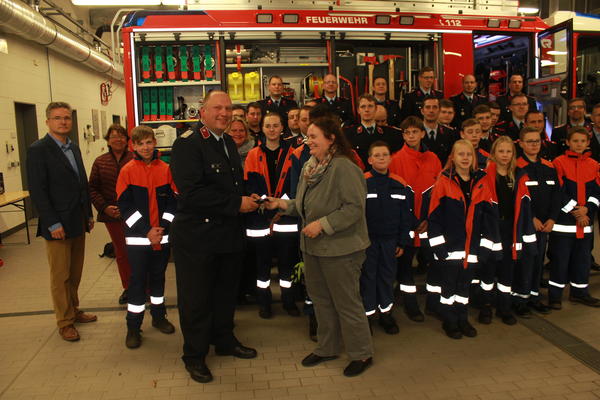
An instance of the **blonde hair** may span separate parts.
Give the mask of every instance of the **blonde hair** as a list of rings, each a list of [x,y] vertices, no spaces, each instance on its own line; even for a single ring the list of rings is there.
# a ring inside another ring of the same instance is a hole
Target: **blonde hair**
[[[248,124],[246,120],[238,116],[234,117],[233,117],[225,131],[225,132],[229,134],[231,127],[231,125],[235,122],[240,122],[243,126],[246,133],[246,139],[248,139],[249,133],[249,128]]]
[[[516,159],[516,148],[512,139],[508,136],[503,135],[505,136],[501,136],[494,141],[491,148],[489,160],[495,162],[497,165],[497,159],[496,161],[495,153],[500,144],[504,143],[508,143],[511,147],[513,152],[511,160],[508,167],[508,175],[509,179],[513,182],[515,181]]]
[[[472,155],[472,163],[469,169],[470,172],[474,171],[478,169],[478,164],[476,152],[471,142],[467,140],[463,139],[458,139],[454,144],[451,152],[444,167],[444,171],[450,171],[451,174],[454,173],[455,168],[453,159],[456,151],[457,146],[462,145],[468,148]]]

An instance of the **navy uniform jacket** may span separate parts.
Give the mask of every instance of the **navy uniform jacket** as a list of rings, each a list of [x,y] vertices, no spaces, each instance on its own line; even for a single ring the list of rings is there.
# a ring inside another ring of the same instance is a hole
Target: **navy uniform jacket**
[[[488,101],[486,97],[477,94],[473,94],[471,102],[468,100],[464,93],[461,93],[457,95],[450,98],[454,105],[455,112],[455,116],[453,121],[453,125],[460,128],[462,122],[468,119],[473,117],[472,113],[474,108],[478,105],[482,104],[486,104]]]
[[[415,89],[404,96],[404,97],[401,109],[401,120],[403,120],[409,116],[416,116],[422,118],[421,108],[423,104],[423,101],[426,96],[421,89]],[[430,95],[431,96],[441,99],[444,97],[442,92],[431,88]]]
[[[570,122],[567,123],[554,128],[552,132],[552,141],[556,143],[558,147],[557,151],[559,151],[557,155],[561,155],[565,153],[569,146],[566,143],[567,138],[568,130],[573,127]],[[587,129],[588,133],[592,134],[592,124],[590,120],[586,118],[583,127]]]
[[[296,198],[296,192],[298,184],[300,180],[300,175],[303,167],[305,163],[309,160],[310,156],[310,149],[306,144],[302,144],[293,151],[290,157],[291,166],[289,174],[290,176],[290,198]]]
[[[515,124],[514,119],[513,121],[512,116],[510,120],[499,121],[495,128],[499,137],[503,135],[508,136],[515,142],[519,140],[521,128]]]
[[[403,140],[401,132],[395,129],[389,127],[375,126],[373,133],[369,134],[366,127],[361,124],[344,128],[344,133],[361,160],[364,166],[368,166],[368,152],[370,145],[376,141],[381,140],[385,142],[390,146],[392,154],[401,149],[403,144]]]
[[[509,107],[514,96],[509,94],[501,96],[496,98],[496,101],[501,108],[501,112],[500,119],[505,120],[511,120],[511,112]],[[535,98],[527,95],[527,99],[529,107],[528,111],[537,111],[537,106]]]
[[[320,104],[324,104],[328,105],[330,110],[334,113],[339,116],[343,124],[348,125],[354,123],[355,119],[353,111],[352,104],[350,100],[346,98],[336,96],[336,97],[331,104],[325,96],[321,97],[315,101]]]
[[[51,136],[47,135],[33,143],[29,148],[27,154],[27,168],[29,188],[31,198],[39,214],[37,234],[47,240],[54,240],[48,228],[57,223],[61,223],[67,238],[77,237],[89,231],[88,223],[92,215],[91,205],[86,174],[79,148],[75,143],[71,142],[71,147],[77,166],[79,175],[72,167],[68,159]]]
[[[437,155],[442,165],[444,166],[454,143],[458,138],[454,129],[438,124],[437,132],[434,141],[430,138],[428,129],[426,126],[426,134],[422,141],[430,151]]]
[[[527,174],[528,180],[524,183],[528,188],[531,198],[531,205],[534,217],[539,219],[543,223],[549,219],[556,221],[557,219],[560,207],[560,187],[556,171],[552,163],[542,158],[538,158],[536,162],[529,160],[526,156],[518,157],[517,164],[517,175],[521,170]]]
[[[369,238],[373,240],[394,240],[397,247],[404,248],[412,243],[409,233],[415,223],[415,218],[412,209],[414,202],[414,194],[409,185],[399,176],[392,173],[382,174],[372,169],[364,174],[367,185],[366,216]]]
[[[174,182],[179,192],[177,212],[171,228],[170,241],[174,247],[181,243],[195,246],[198,250],[213,253],[232,253],[242,251],[244,242],[244,219],[239,212],[241,198],[244,193],[244,181],[241,161],[235,144],[229,135],[223,134],[229,157],[224,154],[221,143],[217,141],[206,127],[200,122],[193,131],[189,131],[177,138],[173,145],[170,165]]]
[[[298,108],[298,104],[295,100],[286,98],[282,96],[279,101],[279,106],[272,100],[270,96],[267,96],[265,99],[258,101],[262,111],[263,118],[269,112],[275,112],[281,115],[283,125],[286,130],[287,128],[287,121],[288,119],[287,114],[290,109],[294,108]]]
[[[381,102],[377,101],[377,105],[381,105],[386,108],[387,114],[387,121],[388,125],[393,126],[399,126],[402,121],[401,116],[401,112],[398,101],[393,100],[389,99],[384,100],[386,101]]]

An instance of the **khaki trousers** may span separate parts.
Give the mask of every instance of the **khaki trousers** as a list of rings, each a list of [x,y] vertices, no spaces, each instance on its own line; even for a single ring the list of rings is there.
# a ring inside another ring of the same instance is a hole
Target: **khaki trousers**
[[[373,346],[368,322],[360,294],[359,280],[363,263],[365,259],[365,250],[350,254],[336,257],[319,257],[304,253],[305,279],[308,293],[313,302],[318,323],[318,344],[313,353],[322,357],[337,355],[341,352],[342,339],[350,360],[361,360],[373,356]]]
[[[81,280],[85,249],[85,234],[77,237],[63,240],[46,240],[46,248],[49,266],[50,266],[50,279],[51,293],[58,327],[61,328],[74,323],[79,304],[78,289]]]

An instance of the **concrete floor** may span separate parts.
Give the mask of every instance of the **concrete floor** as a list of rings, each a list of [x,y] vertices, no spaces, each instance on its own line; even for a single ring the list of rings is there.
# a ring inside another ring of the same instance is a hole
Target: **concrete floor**
[[[43,240],[38,238],[29,245],[7,243],[25,240],[24,230],[3,240],[0,256],[6,264],[0,269],[0,399],[116,399],[120,398],[173,399],[460,399],[600,399],[600,375],[520,322],[513,327],[502,324],[497,318],[488,326],[473,323],[480,333],[476,338],[450,339],[444,336],[438,321],[430,317],[423,323],[410,322],[399,308],[395,312],[400,328],[400,335],[388,336],[376,325],[373,338],[376,352],[373,365],[364,375],[354,378],[345,378],[341,373],[348,360],[344,356],[314,368],[303,368],[300,362],[315,346],[307,337],[307,319],[286,316],[279,305],[274,305],[275,317],[270,320],[258,319],[256,306],[240,306],[236,315],[236,333],[242,343],[256,348],[260,354],[256,360],[245,360],[210,355],[207,361],[216,379],[211,384],[200,384],[190,380],[181,360],[182,337],[179,332],[170,336],[162,334],[145,322],[142,347],[132,351],[125,347],[125,308],[116,304],[121,289],[114,259],[98,258],[104,243],[109,240],[104,225],[98,224],[87,240],[86,261],[80,290],[81,308],[98,314],[98,322],[78,326],[82,339],[74,343],[64,342],[57,333],[49,291],[48,269]],[[596,350],[600,350],[600,310],[564,302],[563,310],[541,318],[562,329]],[[176,305],[174,269],[170,263],[167,273],[166,297],[168,305]],[[600,274],[591,276],[591,293],[600,298]],[[168,318],[179,328],[177,310],[171,307]]]

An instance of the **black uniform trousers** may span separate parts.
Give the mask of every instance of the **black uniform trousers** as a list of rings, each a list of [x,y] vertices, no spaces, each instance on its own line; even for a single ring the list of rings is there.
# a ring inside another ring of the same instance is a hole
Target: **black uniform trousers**
[[[502,246],[502,259],[499,261],[490,260],[480,265],[479,275],[481,288],[481,304],[485,306],[492,305],[494,284],[496,283],[496,309],[503,312],[509,312],[511,305],[511,296],[514,273],[514,261],[512,257],[512,220],[500,220],[500,230]]]
[[[589,295],[588,287],[591,259],[590,255],[593,238],[592,234],[586,234],[584,238],[579,239],[572,235],[566,235],[552,234],[550,238],[550,251],[553,255],[551,265],[548,294],[550,302],[557,301],[561,301],[563,290],[569,282],[570,286],[570,295],[574,297],[583,297]]]
[[[528,301],[536,301],[539,297],[539,289],[542,276],[547,243],[549,234],[545,232],[536,232],[536,240],[537,254],[533,256],[528,255],[516,262],[514,280],[512,288],[513,303],[524,303]]]
[[[397,263],[395,253],[397,242],[395,238],[384,240],[371,240],[371,244],[366,251],[366,257],[361,274],[360,281],[361,295],[367,316],[374,314],[378,305],[381,312],[388,312],[392,309],[394,297],[393,294],[393,284],[396,274]]]
[[[414,269],[412,265],[414,257],[417,252],[421,248],[410,246],[406,246],[402,255],[397,261],[397,279],[400,291],[402,295],[405,309],[413,313],[418,311],[417,294],[417,289],[414,281],[413,272]]]
[[[438,313],[446,324],[456,324],[460,321],[467,321],[468,316],[469,291],[473,273],[471,266],[465,268],[462,260],[450,260],[448,261],[435,261],[439,272],[441,292],[440,297],[440,303],[438,307]]]
[[[128,329],[140,329],[143,322],[147,291],[147,285],[151,299],[150,310],[153,319],[160,319],[165,317],[166,313],[166,308],[164,302],[165,274],[170,254],[170,248],[168,244],[163,244],[161,250],[153,250],[151,246],[142,245],[144,246],[129,245],[126,247],[131,269],[131,274],[128,289],[128,310],[126,318]]]
[[[243,252],[223,253],[215,253],[205,249],[175,245],[173,249],[176,271],[176,278],[178,297],[178,306],[181,330],[184,338],[183,349],[184,353],[182,358],[185,364],[192,364],[198,361],[203,361],[209,350],[209,345],[213,344],[220,349],[228,350],[235,346],[239,343],[233,334],[235,305],[241,270]]]
[[[277,262],[279,281],[281,292],[281,298],[284,308],[294,307],[294,298],[292,290],[291,276],[295,265],[299,260],[299,251],[298,246],[299,240],[297,232],[275,232],[268,236],[250,239],[254,244],[256,248],[256,267],[257,273],[256,278],[257,292],[257,298],[259,305],[264,306],[270,305],[272,300],[272,296],[270,288],[271,269],[273,256],[277,257]]]

